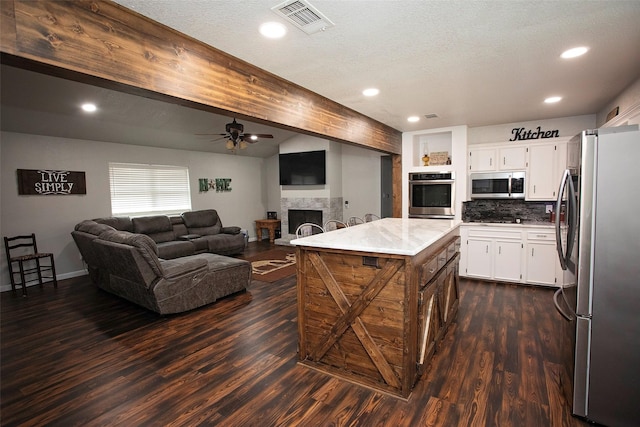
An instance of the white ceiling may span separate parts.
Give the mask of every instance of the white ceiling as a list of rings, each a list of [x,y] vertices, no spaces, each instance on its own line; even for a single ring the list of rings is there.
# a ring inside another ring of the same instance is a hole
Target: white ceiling
[[[116,0],[122,5],[217,48],[351,108],[401,131],[407,131],[463,124],[480,126],[596,113],[640,76],[640,1],[543,1],[539,0],[505,1],[345,0],[339,1],[309,0],[314,6],[336,25],[310,36],[270,11],[281,0]],[[225,145],[194,139],[193,133],[220,132],[231,117],[215,117],[211,114],[100,89],[98,94],[117,111],[103,111],[90,127],[103,123],[102,133],[126,130],[126,137],[139,143],[196,146],[208,152]],[[245,154],[265,157],[268,153],[250,153],[261,145],[277,153],[277,144],[293,134],[242,120],[246,131],[257,133],[285,133],[273,140],[251,145]],[[282,40],[268,40],[259,35],[258,26],[265,21],[284,22],[289,32]],[[559,55],[565,49],[582,45],[591,48],[584,57],[564,61]],[[5,67],[2,74],[3,130],[7,104],[11,113],[17,101],[5,96]],[[405,119],[411,115],[423,116],[432,112],[439,117],[412,124]],[[371,85],[380,88],[380,96],[366,99],[360,92]],[[40,113],[61,118],[58,104],[52,104]],[[563,96],[561,103],[548,105],[542,100],[551,95]],[[42,92],[60,101],[72,89],[68,86],[62,93]],[[23,104],[20,114],[35,107]]]

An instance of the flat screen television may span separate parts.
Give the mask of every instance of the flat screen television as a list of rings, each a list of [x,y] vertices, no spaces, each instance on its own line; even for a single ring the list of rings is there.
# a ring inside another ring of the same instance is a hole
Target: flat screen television
[[[292,153],[279,154],[279,167],[280,185],[321,185],[326,184],[326,151],[316,151]]]

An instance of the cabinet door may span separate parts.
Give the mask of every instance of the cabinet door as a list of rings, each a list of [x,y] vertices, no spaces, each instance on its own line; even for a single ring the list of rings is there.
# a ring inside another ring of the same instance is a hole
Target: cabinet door
[[[533,145],[530,147],[529,162],[529,172],[527,178],[527,190],[526,200],[555,200],[558,183],[557,175],[556,148],[555,144],[547,145]]]
[[[495,149],[488,149],[471,149],[469,152],[469,169],[471,172],[484,171],[491,171],[496,170],[496,163],[495,159],[496,151]]]
[[[428,285],[419,292],[418,335],[418,353],[417,357],[418,371],[420,375],[424,372],[424,367],[425,361],[432,353],[435,349],[435,344],[440,330],[442,326],[440,308],[438,301],[437,280]]]
[[[547,242],[527,242],[527,268],[526,281],[529,283],[543,284],[556,286],[556,273],[557,253],[555,244]]]
[[[493,242],[491,239],[485,239],[469,238],[467,241],[467,258],[466,275],[476,277],[490,279],[492,278],[492,260],[493,254],[492,250]]]
[[[494,278],[497,280],[503,280],[515,282],[520,282],[522,277],[521,265],[522,263],[522,254],[523,246],[521,241],[498,241],[495,242],[494,249]]]
[[[526,169],[527,164],[527,150],[525,146],[518,146],[514,147],[502,148],[499,150],[498,169],[503,170],[517,170],[522,171]]]

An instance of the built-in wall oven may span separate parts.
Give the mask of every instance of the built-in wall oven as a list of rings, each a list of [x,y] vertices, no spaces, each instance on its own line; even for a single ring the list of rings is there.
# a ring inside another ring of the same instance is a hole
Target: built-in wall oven
[[[409,217],[414,218],[433,218],[450,219],[454,218],[455,212],[454,208],[455,200],[455,179],[454,172],[422,172],[418,173],[409,173]]]

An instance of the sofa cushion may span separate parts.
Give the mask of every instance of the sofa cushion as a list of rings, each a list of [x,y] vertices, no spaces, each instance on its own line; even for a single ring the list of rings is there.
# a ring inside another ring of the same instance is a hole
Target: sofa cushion
[[[143,234],[138,234],[115,230],[113,231],[106,231],[99,236],[101,240],[128,245],[135,247],[145,261],[157,276],[161,276],[164,274],[158,256],[158,251],[156,243],[149,237]]]
[[[243,234],[222,234],[204,236],[200,239],[205,239],[207,242],[209,252],[222,255],[230,255],[244,252],[245,245],[245,239]]]
[[[190,234],[213,235],[220,233],[222,229],[222,225],[216,210],[210,209],[208,210],[203,210],[188,212],[184,212],[182,215],[184,222],[187,227]]]
[[[157,215],[155,216],[138,217],[132,219],[134,231],[136,233],[144,234],[153,239],[156,243],[160,243],[175,240],[176,237],[169,217],[165,215]]]
[[[214,226],[219,222],[219,218],[216,210],[211,209],[207,210],[203,210],[186,212],[182,213],[182,217],[186,226],[189,228],[198,228]]]
[[[102,232],[110,230],[114,230],[114,228],[106,224],[102,224],[91,220],[85,220],[75,225],[75,230],[78,231],[94,235],[95,236],[99,236]]]
[[[192,255],[196,252],[196,247],[191,241],[187,240],[175,240],[177,241],[172,241],[157,243],[158,257],[166,260]]]
[[[94,221],[101,224],[105,224],[117,230],[124,231],[133,232],[133,225],[131,219],[127,215],[122,217],[106,217],[98,218],[94,219]]]

